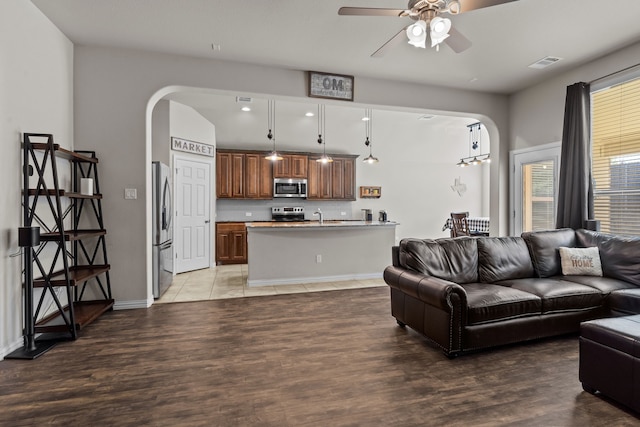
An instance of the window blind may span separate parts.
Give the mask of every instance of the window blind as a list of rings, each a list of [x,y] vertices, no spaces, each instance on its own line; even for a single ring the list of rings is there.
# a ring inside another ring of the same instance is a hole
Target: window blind
[[[592,93],[592,171],[594,182],[594,217],[601,222],[601,231],[624,235],[640,236],[640,78]]]

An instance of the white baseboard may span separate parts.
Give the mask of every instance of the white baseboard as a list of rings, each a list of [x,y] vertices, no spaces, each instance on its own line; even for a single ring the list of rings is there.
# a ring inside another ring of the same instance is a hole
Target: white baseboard
[[[151,301],[147,300],[140,300],[118,301],[114,302],[114,310],[125,310],[132,309],[147,308],[151,306],[153,302],[152,298]]]
[[[0,354],[1,358],[0,360],[4,359],[5,356],[22,347],[23,347],[24,343],[23,337],[21,337],[14,342],[6,346],[0,348]]]
[[[335,276],[313,277],[292,278],[284,279],[247,280],[247,286],[250,287],[270,286],[279,285],[288,285],[325,282],[334,282],[352,280],[361,280],[378,279],[383,277],[383,273],[368,273],[366,274],[340,275]]]

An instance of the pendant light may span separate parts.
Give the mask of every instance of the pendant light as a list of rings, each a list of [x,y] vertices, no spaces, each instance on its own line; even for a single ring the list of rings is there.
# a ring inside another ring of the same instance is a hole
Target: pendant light
[[[378,163],[379,159],[372,155],[372,143],[370,139],[372,132],[372,109],[365,109],[365,116],[364,120],[365,122],[365,131],[366,135],[365,146],[369,148],[369,156],[363,159],[363,162],[370,164]]]
[[[267,138],[273,142],[273,151],[264,158],[273,161],[278,161],[283,160],[283,157],[277,153],[276,149],[275,130],[275,100],[268,100],[268,131]]]
[[[318,104],[318,138],[317,143],[323,146],[323,153],[321,157],[315,160],[318,162],[323,163],[327,163],[334,162],[332,158],[326,155],[326,133],[325,110],[325,106],[321,104]],[[323,139],[323,135],[325,135],[325,139]]]
[[[461,158],[460,162],[455,165],[461,167],[465,167],[471,165],[478,165],[482,163],[490,163],[491,161],[489,153],[482,153],[482,143],[481,138],[482,134],[481,129],[481,122],[471,124],[466,126],[469,128],[469,156]],[[471,150],[475,151],[473,155],[471,155]],[[477,149],[480,154],[475,154]]]

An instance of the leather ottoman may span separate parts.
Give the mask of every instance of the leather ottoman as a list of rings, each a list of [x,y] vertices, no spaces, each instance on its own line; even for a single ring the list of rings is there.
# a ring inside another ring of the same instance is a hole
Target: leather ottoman
[[[585,391],[592,393],[598,392],[640,413],[640,315],[623,317],[607,318],[583,322],[580,327],[579,347],[580,345],[579,378]]]

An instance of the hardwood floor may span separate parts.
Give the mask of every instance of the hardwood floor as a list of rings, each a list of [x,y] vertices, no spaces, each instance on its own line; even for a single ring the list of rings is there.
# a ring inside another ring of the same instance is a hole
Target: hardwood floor
[[[0,361],[0,426],[64,425],[69,426],[525,426],[640,426],[640,419],[615,404],[582,391],[578,378],[578,337],[572,336],[495,349],[450,360],[412,330],[399,328],[390,314],[388,288],[384,287],[154,305],[148,310],[111,311],[83,330],[78,341],[61,343],[35,361],[9,360]]]

